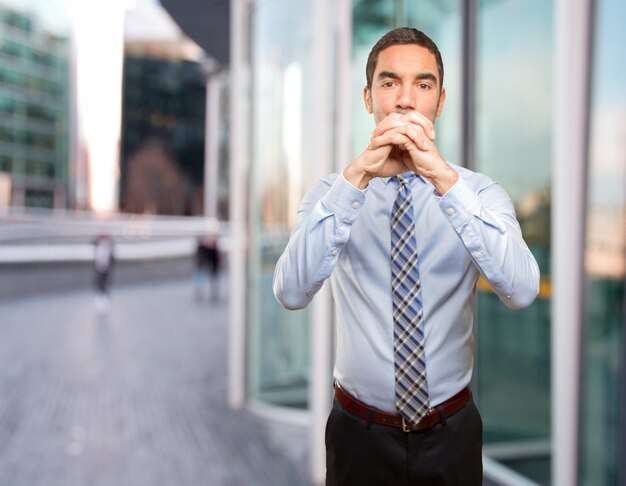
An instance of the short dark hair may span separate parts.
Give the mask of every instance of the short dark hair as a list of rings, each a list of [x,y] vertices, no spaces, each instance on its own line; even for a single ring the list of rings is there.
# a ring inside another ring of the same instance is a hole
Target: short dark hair
[[[391,46],[396,45],[415,44],[424,47],[435,56],[440,79],[440,89],[442,89],[443,83],[444,71],[442,58],[439,50],[436,44],[424,33],[414,28],[404,27],[397,28],[388,32],[382,37],[378,41],[372,49],[368,57],[366,68],[367,89],[371,89],[374,72],[376,68],[379,53],[383,50]]]

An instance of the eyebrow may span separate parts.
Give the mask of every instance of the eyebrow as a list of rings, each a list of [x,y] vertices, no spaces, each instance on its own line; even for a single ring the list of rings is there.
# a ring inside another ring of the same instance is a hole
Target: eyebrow
[[[429,72],[423,72],[415,75],[415,80],[430,80],[436,84],[438,83],[437,79],[435,75]],[[400,75],[395,72],[391,71],[381,71],[377,76],[378,79],[383,79],[388,78],[397,80],[400,79]]]

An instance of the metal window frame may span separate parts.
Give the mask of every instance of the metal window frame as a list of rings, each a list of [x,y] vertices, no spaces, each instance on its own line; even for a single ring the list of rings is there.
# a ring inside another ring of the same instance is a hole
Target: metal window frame
[[[575,485],[579,483],[578,466],[581,383],[581,340],[584,311],[584,251],[586,216],[586,180],[588,161],[590,80],[591,66],[592,12],[593,0],[555,0],[554,9],[555,28],[554,121],[552,194],[552,245],[554,249],[551,270],[554,290],[552,304],[551,393],[552,403],[552,485]]]
[[[461,37],[462,73],[461,140],[461,165],[474,171],[475,165],[475,129],[476,81],[476,45],[478,4],[477,0],[464,0],[462,4],[462,33]]]
[[[246,209],[244,196],[247,192],[246,171],[248,155],[249,126],[241,121],[246,120],[247,96],[246,44],[248,40],[247,30],[250,0],[231,0],[230,35],[231,60],[230,65],[230,95],[229,146],[230,162],[229,183],[231,194],[229,209],[230,228],[229,245],[229,265],[230,269],[229,290],[229,307],[230,323],[228,363],[228,395],[229,405],[234,409],[242,409],[246,401],[246,327],[245,323],[246,313],[246,294],[244,290],[246,286],[245,252],[246,244]]]

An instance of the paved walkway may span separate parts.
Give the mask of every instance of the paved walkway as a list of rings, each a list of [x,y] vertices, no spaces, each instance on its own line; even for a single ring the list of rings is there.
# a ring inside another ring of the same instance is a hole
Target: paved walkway
[[[194,302],[190,280],[114,287],[110,311],[106,317],[98,316],[90,290],[63,292],[43,296],[0,299],[0,484],[15,486],[95,486],[306,485],[306,458],[294,458],[293,449],[309,441],[306,428],[292,426],[287,433],[278,433],[269,422],[244,411],[231,411],[226,403],[227,331],[227,309],[224,302],[214,304]]]

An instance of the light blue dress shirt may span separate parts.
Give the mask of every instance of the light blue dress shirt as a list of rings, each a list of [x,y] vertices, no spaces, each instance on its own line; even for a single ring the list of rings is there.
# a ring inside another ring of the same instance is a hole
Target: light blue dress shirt
[[[393,178],[374,178],[364,191],[354,187],[341,174],[332,174],[322,179],[303,199],[290,240],[275,269],[273,289],[278,301],[287,309],[299,309],[307,306],[326,279],[330,278],[336,313],[336,357],[334,376],[349,393],[369,405],[385,411],[395,412],[393,331],[390,256],[390,214],[399,189]],[[459,181],[443,196],[439,196],[430,182],[419,176],[411,184],[414,204],[417,247],[422,288],[427,376],[431,406],[437,406],[470,383],[474,359],[473,322],[475,289],[479,273],[483,275],[504,304],[511,308],[522,308],[531,304],[539,291],[539,268],[523,239],[512,202],[504,190],[487,176],[450,164],[459,173]]]

